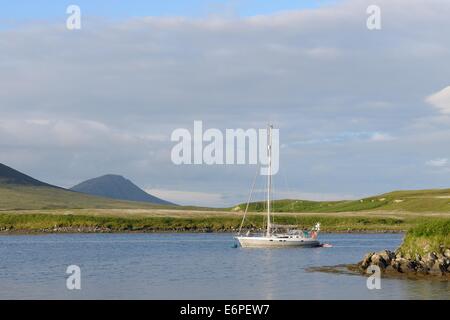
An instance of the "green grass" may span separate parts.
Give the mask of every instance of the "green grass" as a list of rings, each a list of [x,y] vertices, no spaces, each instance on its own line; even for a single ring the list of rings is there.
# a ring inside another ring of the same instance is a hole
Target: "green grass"
[[[55,228],[71,228],[75,233],[77,228],[106,228],[113,232],[123,232],[140,231],[144,232],[161,231],[237,231],[241,222],[241,217],[228,215],[207,217],[201,216],[185,218],[181,217],[128,217],[54,214],[26,214],[2,213],[0,217],[0,230],[11,232],[51,232]],[[303,228],[310,228],[317,222],[321,223],[323,232],[343,232],[356,231],[367,232],[390,231],[395,232],[407,230],[418,223],[423,218],[389,218],[360,216],[350,217],[328,216],[288,216],[278,215],[275,219],[275,223],[291,224]],[[265,216],[252,214],[247,217],[244,229],[258,229],[263,227]],[[429,218],[432,220],[437,218]]]
[[[273,211],[278,212],[336,213],[344,212],[385,211],[396,211],[421,213],[422,212],[450,213],[450,189],[438,189],[434,190],[397,191],[359,200],[347,201],[326,201],[288,200],[277,200],[273,202]],[[187,210],[213,210],[210,208],[165,206],[129,201],[122,201],[88,195],[58,188],[0,184],[0,211],[13,210],[75,209],[142,209],[161,208]],[[261,212],[265,210],[265,202],[255,202],[250,204],[249,212]],[[237,207],[231,208],[231,210],[245,210],[245,204],[241,204]],[[229,207],[223,210],[230,210]],[[222,209],[213,209],[217,211]]]
[[[243,214],[236,212],[236,208],[219,209],[154,205],[147,203],[121,201],[78,193],[58,188],[8,185],[0,185],[0,230],[10,232],[53,232],[56,226],[56,232],[89,232],[93,228],[102,228],[110,232],[153,231],[237,231]],[[441,219],[447,219],[450,215],[450,189],[434,190],[398,191],[354,201],[339,201],[321,202],[297,200],[279,200],[274,202],[275,223],[295,225],[302,227],[310,228],[317,222],[321,222],[323,231],[332,232],[359,232],[401,231],[412,230],[405,241],[405,249],[417,244],[415,250],[426,245],[436,248],[435,243],[448,241],[448,229],[441,231],[446,235],[438,234],[439,225],[417,228],[424,223],[425,215],[428,223],[441,223]],[[265,210],[264,202],[251,203],[244,228],[258,229],[263,227],[265,215],[261,212]],[[240,205],[238,209],[244,210],[246,205]],[[429,236],[425,232],[434,232]]]
[[[426,212],[441,212],[450,213],[450,189],[437,189],[435,190],[395,191],[377,196],[357,200],[347,201],[320,201],[292,200],[288,199],[282,200],[277,200],[273,202],[273,211],[278,212],[316,212],[320,213],[337,212],[350,212],[382,210],[389,211]],[[265,210],[266,206],[265,202],[254,202],[249,205],[249,211],[256,212],[261,212]],[[239,204],[239,210],[245,210],[246,204]],[[236,210],[235,207],[230,210]]]
[[[416,253],[423,255],[429,252],[440,252],[441,247],[450,248],[450,221],[449,217],[444,219],[429,219],[420,221],[408,231],[402,244],[399,249],[403,254],[412,256],[413,258]]]
[[[59,188],[36,186],[25,186],[0,184],[0,211],[15,210],[39,210],[78,209],[153,209],[157,208],[174,209],[190,209],[203,210],[206,208],[158,205],[145,202],[125,201],[89,195]]]

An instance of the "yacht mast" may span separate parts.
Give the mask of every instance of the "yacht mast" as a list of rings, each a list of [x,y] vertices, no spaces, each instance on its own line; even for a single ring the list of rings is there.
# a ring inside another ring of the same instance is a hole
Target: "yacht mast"
[[[272,131],[273,125],[269,125],[268,138],[268,170],[267,191],[267,229],[266,236],[269,237],[271,233],[271,217],[270,219],[271,205],[270,201],[271,195],[272,173]]]

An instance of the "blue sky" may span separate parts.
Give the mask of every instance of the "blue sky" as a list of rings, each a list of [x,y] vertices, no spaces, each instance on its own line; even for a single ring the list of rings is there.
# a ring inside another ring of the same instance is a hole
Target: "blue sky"
[[[82,8],[82,13],[87,15],[114,18],[124,18],[138,16],[182,16],[199,17],[214,13],[231,13],[241,16],[249,16],[303,8],[315,8],[333,1],[329,0],[210,0],[171,0],[167,1],[147,0],[72,0],[68,1],[40,0],[24,0],[6,1],[2,0],[0,3],[0,19],[6,20],[53,19],[57,19],[60,17],[65,17],[65,10],[69,4],[74,4],[78,5]]]

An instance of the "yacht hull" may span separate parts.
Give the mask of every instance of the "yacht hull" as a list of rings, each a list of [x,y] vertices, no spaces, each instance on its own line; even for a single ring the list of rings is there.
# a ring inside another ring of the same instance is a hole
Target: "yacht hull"
[[[246,248],[261,248],[278,247],[276,248],[285,247],[316,247],[320,246],[320,242],[316,239],[300,238],[288,238],[266,237],[256,237],[242,236],[234,237],[239,243],[241,247]]]

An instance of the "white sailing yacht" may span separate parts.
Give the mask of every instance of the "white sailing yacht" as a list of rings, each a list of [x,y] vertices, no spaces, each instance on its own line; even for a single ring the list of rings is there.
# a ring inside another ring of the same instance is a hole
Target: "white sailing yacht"
[[[272,173],[272,134],[273,126],[269,124],[268,133],[268,163],[269,169],[267,181],[267,221],[266,232],[262,234],[251,234],[248,231],[245,235],[241,235],[242,228],[249,205],[250,197],[247,205],[238,235],[235,238],[239,243],[241,247],[257,247],[261,248],[268,247],[317,247],[321,245],[317,238],[320,228],[320,224],[318,223],[309,231],[296,229],[296,226],[272,224],[271,205]]]

